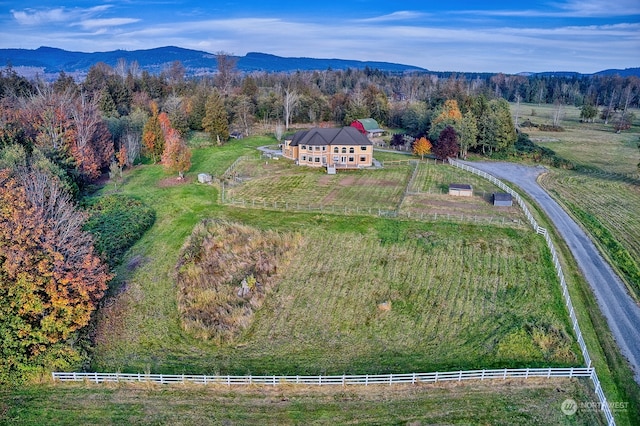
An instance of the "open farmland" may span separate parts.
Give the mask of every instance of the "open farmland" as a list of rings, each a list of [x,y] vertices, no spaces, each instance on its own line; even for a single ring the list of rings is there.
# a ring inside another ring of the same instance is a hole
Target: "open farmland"
[[[595,123],[580,123],[580,108],[563,105],[560,124],[564,130],[560,132],[541,131],[532,127],[522,129],[538,144],[552,149],[560,156],[569,160],[576,165],[576,170],[564,170],[552,169],[540,178],[540,183],[578,220],[597,243],[608,259],[614,264],[628,284],[636,299],[640,299],[640,246],[640,220],[637,213],[640,209],[640,175],[637,165],[640,160],[638,149],[640,138],[639,116],[637,110],[634,127],[616,134],[611,123],[605,124],[598,118]],[[550,124],[557,107],[553,106],[520,105],[520,122],[527,120],[541,124]]]
[[[126,316],[135,314],[140,298],[154,297],[159,285],[173,287],[172,281],[139,283],[120,295],[117,303],[104,309],[98,341],[105,341],[95,359],[97,370],[173,372],[244,374],[336,374],[450,370],[482,367],[573,365],[580,364],[559,292],[559,287],[543,241],[530,231],[468,225],[430,224],[382,219],[354,219],[342,217],[299,215],[288,224],[303,235],[305,241],[281,275],[281,279],[245,331],[232,341],[221,345],[193,338],[178,329],[167,334],[173,327],[171,317],[164,320],[155,307],[152,322],[140,319],[129,322]],[[259,216],[242,216],[259,227],[272,213]],[[169,338],[174,332],[183,335],[178,342]],[[288,227],[285,214],[280,229]],[[135,341],[148,343],[131,345]]]
[[[582,222],[613,263],[622,269],[622,275],[629,282],[632,293],[640,299],[640,245],[640,191],[640,186],[623,180],[607,179],[599,176],[571,171],[556,170],[540,177],[540,183],[548,190],[571,212]]]
[[[558,286],[543,240],[528,230],[376,218],[372,217],[259,210],[217,204],[218,193],[215,187],[188,183],[167,186],[161,166],[145,166],[129,172],[120,191],[142,199],[157,211],[156,223],[130,252],[118,273],[111,298],[101,308],[96,326],[96,348],[90,369],[101,371],[185,373],[291,374],[393,371],[398,372],[500,366],[581,365],[579,353],[572,336]],[[293,231],[303,234],[306,244],[245,332],[231,343],[220,345],[196,338],[182,329],[173,274],[180,248],[198,222],[214,216],[264,230]],[[504,411],[497,402],[504,391],[493,387],[480,387],[472,398],[476,385],[458,387],[461,413],[470,413],[469,400],[477,397],[477,410],[497,413],[486,422],[508,419],[510,424],[557,423],[547,408],[573,392],[557,394],[558,385],[545,382],[531,392],[519,384],[508,387]],[[319,401],[317,405],[305,405],[303,411],[324,412],[333,420],[346,410],[356,413],[352,420],[383,422],[404,406],[418,407],[419,417],[404,416],[398,421],[438,422],[452,417],[449,410],[439,419],[432,406],[384,389],[385,400],[368,399],[359,391],[349,397],[331,396],[335,403]],[[170,422],[175,411],[168,412],[163,408],[179,406],[199,420],[207,419],[211,409],[200,411],[192,406],[193,396],[178,396],[171,390],[151,389],[141,396],[119,386],[116,399],[93,394],[118,413],[114,418],[137,422],[138,415],[151,416]],[[195,150],[193,172],[208,171],[220,176],[238,156],[250,154],[263,140],[247,140],[218,148]],[[241,422],[264,418],[265,407],[249,408],[241,398],[226,399],[225,412],[236,409]],[[293,415],[286,404],[279,404],[278,423],[305,423],[296,406]],[[439,166],[458,182],[469,175],[448,166]],[[295,172],[316,173],[279,162],[283,175]],[[450,404],[453,392],[447,389],[434,406]],[[457,416],[461,422],[477,421],[476,413]],[[572,417],[576,424],[592,424],[594,418]],[[41,412],[53,420],[61,413],[54,408]],[[104,423],[105,415],[96,407],[96,423]],[[254,402],[266,394],[260,390],[247,398]],[[407,167],[401,181],[406,186],[412,169]],[[278,389],[277,393],[293,400],[290,391]],[[379,418],[357,412],[369,413],[380,408]],[[289,316],[293,325],[283,323],[281,315]],[[57,386],[61,395],[70,387]],[[171,401],[161,399],[166,395],[175,395]],[[64,400],[72,400],[72,389]],[[583,393],[583,401],[594,397]],[[38,396],[29,397],[37,405]],[[136,400],[134,409],[128,398]],[[352,402],[362,401],[358,409]],[[307,319],[311,315],[319,325]]]
[[[446,164],[437,164],[433,160],[425,162],[387,162],[383,169],[340,171],[335,175],[329,175],[322,169],[313,169],[297,166],[287,160],[271,160],[247,159],[240,162],[235,170],[237,180],[226,188],[225,201],[249,207],[273,206],[288,210],[320,210],[330,212],[344,211],[376,214],[379,209],[383,211],[395,211],[404,216],[426,219],[434,219],[450,216],[470,220],[524,227],[525,221],[522,211],[516,206],[509,208],[497,208],[492,205],[491,194],[499,189],[492,184],[470,173],[458,170]],[[470,183],[474,189],[474,197],[452,197],[447,194],[449,183]]]
[[[411,172],[410,164],[397,165],[379,170],[364,170],[340,171],[335,175],[328,175],[324,169],[315,169],[297,166],[285,159],[268,161],[256,159],[249,159],[242,162],[237,169],[237,173],[245,183],[229,187],[225,195],[225,199],[237,199],[260,203],[265,202],[307,206],[343,207],[378,208],[389,210],[395,209],[400,202]]]
[[[552,131],[543,131],[533,127],[523,127],[522,131],[529,134],[531,140],[537,144],[554,150],[559,156],[571,161],[579,167],[599,172],[609,173],[627,176],[638,179],[638,172],[637,165],[640,160],[637,147],[640,140],[640,111],[634,111],[636,117],[633,128],[616,134],[610,122],[607,126],[599,119],[594,123],[580,123],[580,108],[572,106],[562,106],[559,124],[564,130],[560,132]],[[520,104],[519,123],[523,123],[527,120],[537,124],[552,124],[556,107],[551,105]],[[512,111],[515,115],[516,106],[512,104]]]

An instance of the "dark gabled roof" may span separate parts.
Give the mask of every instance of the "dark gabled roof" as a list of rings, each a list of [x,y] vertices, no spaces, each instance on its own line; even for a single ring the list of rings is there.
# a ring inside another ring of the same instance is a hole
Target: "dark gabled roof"
[[[350,126],[341,128],[313,128],[307,131],[299,131],[294,134],[290,146],[309,145],[313,146],[332,145],[372,145],[372,142],[355,128]]]
[[[494,193],[493,195],[494,201],[511,201],[512,199],[512,195],[508,193]]]
[[[465,184],[453,183],[449,185],[449,189],[470,190],[472,190],[472,186],[469,184]]]

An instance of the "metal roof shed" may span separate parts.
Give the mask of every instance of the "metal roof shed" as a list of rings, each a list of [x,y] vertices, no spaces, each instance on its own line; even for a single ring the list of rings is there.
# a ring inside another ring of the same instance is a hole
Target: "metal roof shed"
[[[504,207],[512,206],[512,195],[508,193],[493,193],[493,205],[496,206],[506,206]]]

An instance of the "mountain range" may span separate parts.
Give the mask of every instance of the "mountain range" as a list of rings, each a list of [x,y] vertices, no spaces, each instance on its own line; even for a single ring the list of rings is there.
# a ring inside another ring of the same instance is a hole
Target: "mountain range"
[[[79,77],[85,76],[90,67],[99,62],[103,62],[114,67],[121,58],[129,63],[136,61],[142,70],[146,70],[151,73],[158,73],[165,69],[174,61],[180,61],[189,76],[211,74],[217,69],[216,55],[211,53],[171,46],[150,49],[129,51],[123,50],[90,53],[69,51],[51,47],[40,47],[36,49],[0,49],[0,64],[12,66],[18,73],[28,76],[38,75],[43,78],[56,78],[61,71]],[[251,52],[243,56],[232,56],[237,62],[237,69],[242,72],[264,71],[269,72],[288,72],[332,69],[337,70],[369,68],[387,72],[403,73],[408,72],[424,72],[437,73],[420,67],[395,63],[338,59],[321,59],[305,57],[282,57],[265,53]],[[632,75],[640,76],[640,68],[631,68],[622,70],[614,69],[602,71],[591,75],[606,75],[619,74],[624,77]],[[541,73],[520,73],[524,75],[582,76],[587,75],[569,71],[557,72]],[[491,74],[489,73],[478,73],[458,72],[472,77],[479,74]],[[452,72],[436,72],[445,76]]]

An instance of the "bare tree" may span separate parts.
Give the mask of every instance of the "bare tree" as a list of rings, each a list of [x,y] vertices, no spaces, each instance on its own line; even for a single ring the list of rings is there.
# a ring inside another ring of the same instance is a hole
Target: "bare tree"
[[[223,95],[224,96],[228,96],[231,91],[231,86],[237,72],[236,67],[237,63],[237,59],[230,54],[221,51],[216,53],[217,71],[215,78],[215,82]]]
[[[126,79],[128,74],[128,67],[126,59],[122,58],[119,58],[117,62],[114,71],[120,78],[123,83]]]
[[[236,122],[242,130],[245,136],[250,136],[251,132],[251,127],[254,121],[254,106],[249,97],[245,95],[240,95],[237,100],[237,103],[234,109]]]
[[[279,143],[281,141],[284,133],[284,128],[282,124],[281,123],[277,123],[275,127],[275,136]]]
[[[125,134],[121,140],[121,142],[124,146],[126,150],[127,155],[126,164],[130,165],[134,164],[139,157],[142,143],[141,138],[140,132],[133,131],[129,130]]]
[[[98,128],[98,124],[102,121],[97,103],[97,96],[90,101],[83,92],[77,101],[72,104],[71,111],[71,115],[76,132],[76,147],[80,161],[85,161],[89,155],[88,149]]]
[[[295,90],[287,88],[285,91],[283,106],[284,106],[285,126],[286,129],[289,129],[290,121],[294,108],[299,104],[300,96]]]
[[[556,107],[553,114],[553,126],[559,126],[560,121],[562,118],[564,112],[564,108],[562,102],[556,100],[555,105]]]
[[[33,120],[32,124],[37,132],[36,140],[38,145],[56,150],[62,149],[65,145],[65,137],[69,126],[68,117],[70,108],[74,101],[74,94],[69,88],[60,93],[54,91],[52,86],[44,83],[39,83],[35,94],[23,100],[23,109],[29,113]]]
[[[25,190],[26,197],[36,209],[43,223],[47,223],[51,228],[51,233],[47,235],[47,240],[58,251],[64,255],[64,259],[74,264],[81,263],[84,257],[89,254],[93,243],[91,235],[83,230],[85,219],[84,214],[76,208],[71,196],[64,188],[58,179],[47,172],[36,169],[22,171],[18,177]]]
[[[141,71],[140,66],[138,62],[134,60],[129,65],[128,73],[131,74],[132,77],[136,78],[140,75]]]

